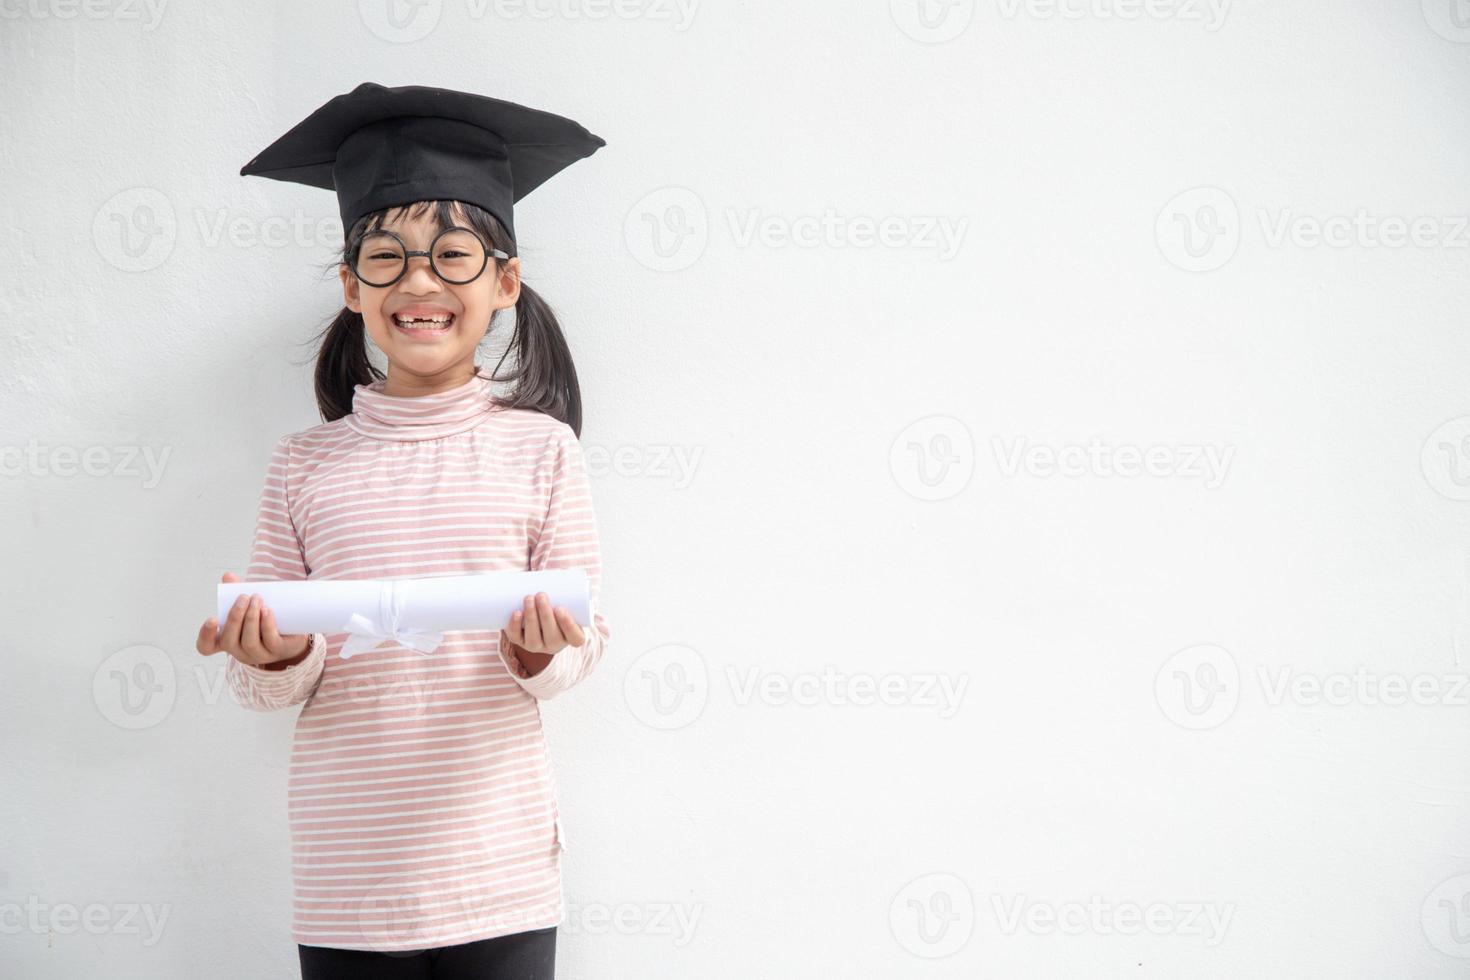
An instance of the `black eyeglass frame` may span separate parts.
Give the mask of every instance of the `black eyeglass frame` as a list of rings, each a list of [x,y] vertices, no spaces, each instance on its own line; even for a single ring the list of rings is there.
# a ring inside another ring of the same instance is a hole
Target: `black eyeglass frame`
[[[391,230],[377,229],[367,233],[354,251],[348,264],[356,278],[363,283],[374,288],[388,288],[395,284],[408,272],[410,261],[415,255],[427,257],[432,272],[444,282],[455,285],[465,285],[475,281],[483,274],[491,257],[504,260],[512,257],[505,251],[488,247],[479,234],[472,229],[461,226],[451,226],[438,233],[431,243],[429,250],[410,250],[401,236]],[[470,278],[461,280],[449,278],[442,274],[434,262],[433,254],[440,239],[454,232],[467,232],[482,246],[483,260],[480,269]],[[403,251],[403,262],[399,273],[392,279],[384,283],[372,282],[362,276],[356,267],[363,245],[368,237],[387,236],[397,241]]]

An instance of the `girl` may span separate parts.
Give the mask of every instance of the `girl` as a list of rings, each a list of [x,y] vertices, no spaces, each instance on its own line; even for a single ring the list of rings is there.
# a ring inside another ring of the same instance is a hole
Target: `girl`
[[[392,578],[580,567],[589,573],[592,623],[580,624],[543,594],[528,597],[503,630],[449,633],[432,655],[391,643],[345,660],[337,655],[347,634],[282,635],[258,595],[241,597],[222,624],[207,619],[197,638],[200,653],[226,652],[229,687],[248,708],[270,711],[301,703],[291,758],[289,800],[295,890],[293,924],[302,977],[551,978],[563,904],[560,861],[565,845],[539,705],[582,681],[602,658],[610,632],[599,606],[600,558],[595,518],[580,446],[580,388],[562,332],[546,304],[522,281],[509,205],[560,167],[604,144],[568,120],[464,92],[368,85],[332,100],[242,170],[309,182],[325,151],[347,230],[339,270],[346,306],[325,331],[316,365],[316,394],[324,424],[280,438],[273,450],[257,515],[247,580]],[[476,352],[502,310],[515,306],[515,371],[505,379],[479,365]],[[368,361],[368,336],[387,359],[386,376]],[[492,395],[492,381],[514,381],[510,396]]]

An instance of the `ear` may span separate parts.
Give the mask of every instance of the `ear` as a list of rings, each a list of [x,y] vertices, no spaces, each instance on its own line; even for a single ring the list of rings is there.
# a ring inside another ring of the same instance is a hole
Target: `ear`
[[[344,302],[347,308],[356,313],[361,314],[360,283],[346,263],[340,263],[339,268],[339,278],[343,286]]]
[[[519,299],[521,272],[519,257],[513,257],[502,262],[497,279],[498,293],[492,307],[497,310],[514,306]]]

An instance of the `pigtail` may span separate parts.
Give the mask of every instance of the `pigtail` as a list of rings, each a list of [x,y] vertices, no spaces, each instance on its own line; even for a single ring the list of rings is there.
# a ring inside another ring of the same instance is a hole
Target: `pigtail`
[[[516,370],[505,378],[494,372],[495,379],[514,381],[513,391],[508,400],[510,407],[527,408],[542,412],[567,424],[579,438],[582,414],[579,384],[571,353],[560,325],[550,307],[541,296],[522,281],[515,309],[515,333],[506,353],[515,352]]]
[[[383,376],[369,360],[364,322],[361,315],[344,306],[323,332],[315,366],[315,392],[320,414],[323,422],[335,421],[351,413],[355,386],[380,380]]]

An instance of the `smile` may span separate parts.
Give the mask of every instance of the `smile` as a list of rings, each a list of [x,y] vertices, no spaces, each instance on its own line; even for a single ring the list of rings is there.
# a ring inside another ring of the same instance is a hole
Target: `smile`
[[[450,314],[436,314],[432,315],[403,316],[395,315],[391,318],[396,329],[406,334],[414,336],[438,336],[449,332],[453,327],[456,317]]]

